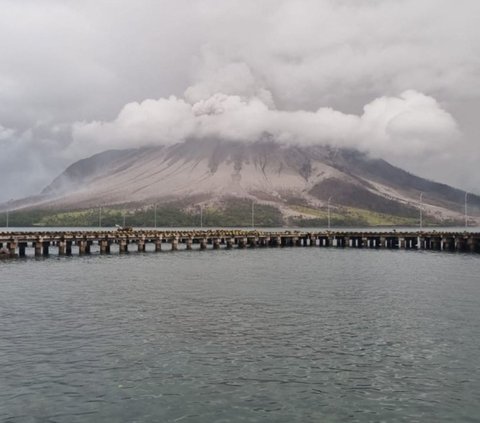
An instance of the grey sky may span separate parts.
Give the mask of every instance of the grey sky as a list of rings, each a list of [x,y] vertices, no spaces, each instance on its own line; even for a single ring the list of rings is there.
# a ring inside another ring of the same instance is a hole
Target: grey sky
[[[193,135],[252,139],[265,130],[288,142],[310,143],[319,142],[359,148],[424,176],[478,192],[480,149],[477,139],[480,134],[480,31],[477,24],[480,2],[473,0],[261,0],[182,0],[168,1],[82,0],[0,0],[0,201],[36,193],[69,163],[104,149],[152,143],[176,142]]]

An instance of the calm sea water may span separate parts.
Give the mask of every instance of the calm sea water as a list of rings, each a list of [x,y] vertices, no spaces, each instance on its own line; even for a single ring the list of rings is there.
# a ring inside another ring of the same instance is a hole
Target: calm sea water
[[[361,422],[478,422],[480,418],[480,256],[431,252],[304,248],[171,252],[102,256],[31,259],[0,262],[0,421],[5,422]]]

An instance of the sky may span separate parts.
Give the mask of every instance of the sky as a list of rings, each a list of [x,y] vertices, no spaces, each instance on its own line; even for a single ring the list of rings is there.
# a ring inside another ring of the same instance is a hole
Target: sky
[[[479,0],[170,0],[0,0],[0,202],[37,193],[72,162],[105,150],[182,142],[186,139],[208,137],[253,142],[267,133],[282,143],[319,144],[358,149],[376,157],[381,157],[415,174],[480,194],[480,30],[478,26]]]

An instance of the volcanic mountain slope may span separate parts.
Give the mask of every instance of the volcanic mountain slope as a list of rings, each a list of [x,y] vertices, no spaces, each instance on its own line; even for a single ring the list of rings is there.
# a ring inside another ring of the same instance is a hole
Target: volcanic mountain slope
[[[17,202],[16,207],[41,207],[82,208],[103,205],[167,203],[180,200],[185,204],[211,204],[230,197],[247,198],[266,204],[275,205],[286,215],[307,211],[324,208],[330,198],[332,207],[337,209],[342,207],[360,209],[395,216],[412,217],[418,215],[419,197],[423,191],[425,213],[437,220],[461,219],[463,212],[464,192],[448,186],[417,177],[385,162],[355,151],[334,149],[323,146],[304,147],[278,144],[272,141],[261,141],[253,143],[225,142],[214,140],[193,140],[181,144],[126,150],[107,151],[77,162],[69,167],[36,197]],[[470,214],[479,216],[480,212],[480,196],[469,195]]]

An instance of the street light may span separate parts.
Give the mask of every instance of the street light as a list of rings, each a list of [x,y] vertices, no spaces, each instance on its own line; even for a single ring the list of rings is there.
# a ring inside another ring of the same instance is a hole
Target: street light
[[[199,205],[200,209],[200,227],[203,228],[203,206],[201,205]]]
[[[419,211],[420,219],[419,224],[421,230],[423,226],[423,192],[421,192],[420,195],[420,204]]]
[[[10,227],[9,226],[9,211],[7,208],[6,213],[6,228]]]
[[[102,227],[102,208],[100,205],[99,210],[99,227]]]
[[[157,204],[154,204],[154,227],[156,230],[157,226]]]
[[[467,206],[468,208],[467,202],[468,192],[465,192],[465,203],[464,207],[465,207],[464,211],[465,217],[465,227],[468,227],[468,211]]]
[[[255,227],[255,223],[254,218],[255,218],[254,213],[254,208],[255,202],[256,201],[252,200],[251,211],[251,217],[252,229],[256,228]]]
[[[328,216],[328,228],[330,231],[331,226],[331,222],[330,209],[330,205],[332,197],[330,196],[328,199],[327,205],[328,207],[327,218]]]

